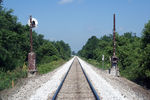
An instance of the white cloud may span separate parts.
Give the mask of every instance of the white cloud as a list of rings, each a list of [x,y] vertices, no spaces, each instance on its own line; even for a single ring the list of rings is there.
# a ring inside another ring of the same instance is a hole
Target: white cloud
[[[75,0],[61,0],[57,3],[62,4],[71,3]]]

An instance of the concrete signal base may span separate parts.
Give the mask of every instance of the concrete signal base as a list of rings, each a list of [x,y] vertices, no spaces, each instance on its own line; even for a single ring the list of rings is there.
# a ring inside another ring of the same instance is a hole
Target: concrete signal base
[[[28,71],[28,77],[33,77],[37,75],[37,71]]]
[[[118,58],[116,56],[112,56],[111,60],[112,66],[111,64],[111,69],[109,70],[109,74],[113,75],[114,76],[118,76],[116,77],[120,76],[119,69],[117,65],[118,61]]]
[[[120,75],[119,68],[115,66],[114,66],[109,70],[109,74],[113,75],[114,76],[119,77]]]
[[[37,74],[36,65],[36,54],[34,52],[30,52],[28,55],[28,77],[31,77],[36,75]]]

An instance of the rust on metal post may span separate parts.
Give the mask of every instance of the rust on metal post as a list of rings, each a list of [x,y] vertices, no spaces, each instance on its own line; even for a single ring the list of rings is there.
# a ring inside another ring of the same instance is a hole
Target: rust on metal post
[[[28,67],[29,71],[36,71],[36,54],[34,52],[30,52],[28,55],[28,63],[29,69]]]
[[[116,25],[115,20],[115,13],[113,16],[113,55],[111,59],[111,68],[109,72],[111,74],[115,76],[120,76],[119,69],[117,66],[118,60],[117,56],[116,55],[116,38],[115,33],[116,35],[115,23]]]
[[[115,37],[116,39],[115,34],[115,13],[114,15],[114,19],[113,22],[114,20],[113,25],[114,23],[113,30],[113,56],[115,56],[116,50],[116,44]]]
[[[33,49],[32,44],[32,16],[30,16],[30,51],[31,53]]]
[[[36,74],[36,70],[37,72],[36,67],[36,55],[33,51],[33,48],[32,41],[33,43],[32,38],[32,29],[33,27],[32,16],[30,16],[30,53],[28,53],[28,72],[29,70],[28,76],[28,78],[31,73],[31,75]]]

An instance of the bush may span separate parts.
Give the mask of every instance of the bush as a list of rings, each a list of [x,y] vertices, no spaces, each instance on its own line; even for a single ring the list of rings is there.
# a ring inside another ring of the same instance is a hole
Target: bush
[[[52,61],[52,62],[38,65],[38,71],[40,74],[44,74],[49,72],[53,70],[61,65],[62,65],[65,61],[61,59],[57,61]]]
[[[18,67],[15,69],[11,71],[4,72],[0,70],[0,90],[7,89],[5,88],[10,88],[11,86],[12,81],[14,81],[16,83],[18,78],[28,77],[27,76],[27,67],[24,63],[24,66],[22,68]]]

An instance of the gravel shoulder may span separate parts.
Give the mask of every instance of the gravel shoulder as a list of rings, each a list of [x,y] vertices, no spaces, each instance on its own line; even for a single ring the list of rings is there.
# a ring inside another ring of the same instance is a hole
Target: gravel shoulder
[[[83,68],[84,69],[93,85],[101,99],[102,100],[150,100],[150,91],[149,91],[138,85],[130,81],[125,78],[121,77],[116,77],[112,76],[105,71],[95,67],[90,64],[87,63],[79,58],[79,60]],[[65,74],[69,68],[74,59],[73,57],[72,59],[67,62],[63,65],[59,67],[53,71],[43,75],[36,75],[38,76],[22,79],[20,80],[15,87],[4,91],[0,92],[0,100],[46,100],[53,95],[53,94],[56,90]]]
[[[60,82],[63,76],[69,67],[69,66],[73,60],[75,58],[72,58],[72,59],[56,69],[51,72],[47,73],[48,74],[39,75],[32,77],[19,80],[19,81],[15,87],[13,88],[11,88],[7,90],[1,91],[0,96],[0,100],[37,100],[37,99],[36,98],[36,94],[37,90],[41,88],[41,87],[43,88],[47,82],[51,81],[50,84],[55,84],[57,82],[58,84],[54,85],[53,87],[54,87],[52,91],[49,87],[46,87],[47,89],[49,88],[49,91],[47,92],[53,92],[56,87],[57,89],[57,85],[59,85],[59,81]],[[44,99],[40,99],[40,97],[38,100],[44,100]],[[58,77],[57,79],[57,75],[59,75]],[[42,92],[41,90],[40,94]],[[46,96],[46,99],[45,100],[46,100],[47,98]],[[34,97],[35,95],[35,99]]]
[[[147,90],[131,81],[125,78],[121,77],[115,77],[109,74],[108,75],[108,71],[105,71],[93,66],[94,65],[88,64],[88,63],[84,61],[79,58],[86,72],[94,85],[95,88],[99,94],[101,96],[102,100],[150,100],[150,91]]]

